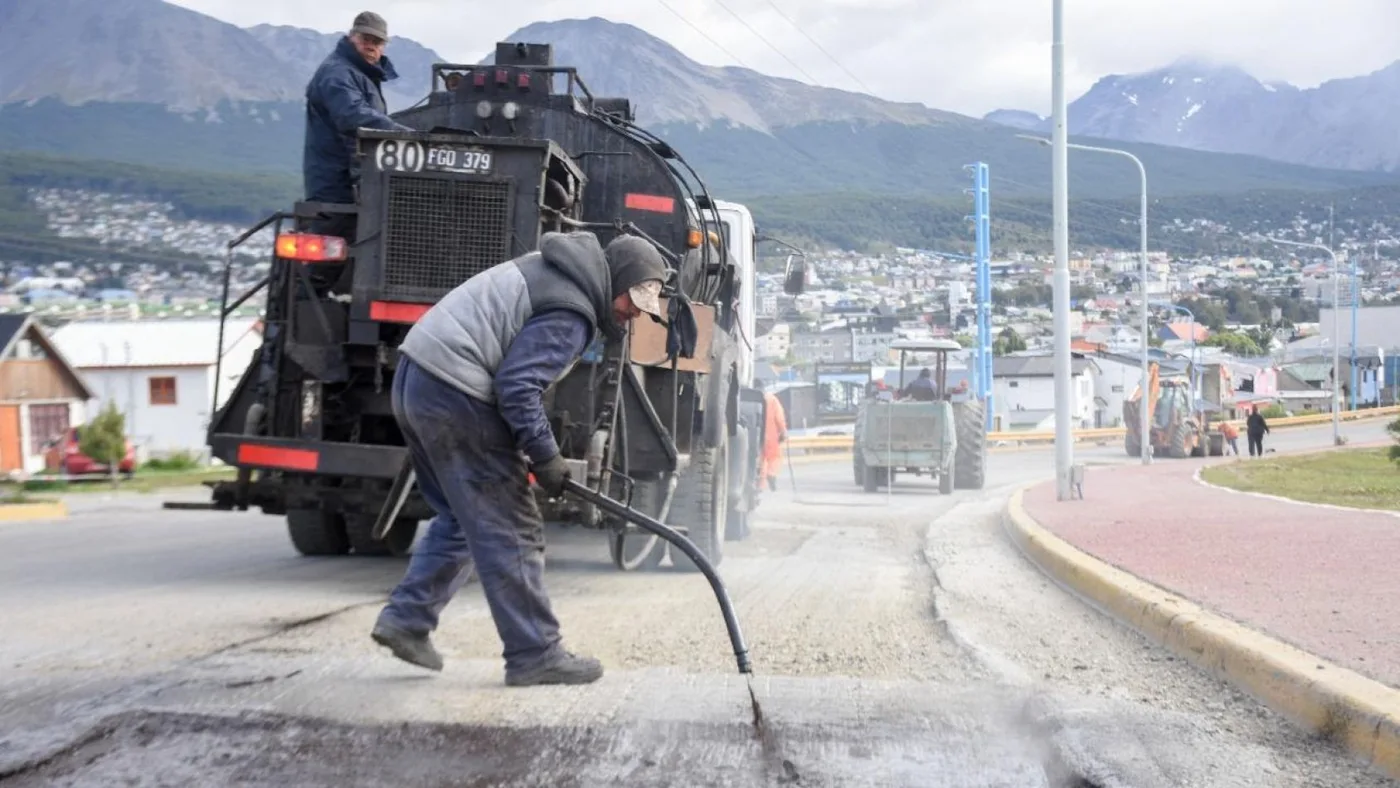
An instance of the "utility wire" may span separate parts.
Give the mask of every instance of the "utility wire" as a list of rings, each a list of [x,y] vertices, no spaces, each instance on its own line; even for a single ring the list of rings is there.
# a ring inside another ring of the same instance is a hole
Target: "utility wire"
[[[742,25],[807,79],[813,86],[820,86],[820,82],[790,58],[744,19],[721,0],[714,0],[714,2],[736,19]]]
[[[658,3],[718,49],[733,61],[746,68],[751,68],[745,62],[722,45],[701,28],[692,22],[664,0],[657,0]]]
[[[833,55],[820,44],[815,38],[810,35],[795,21],[789,17],[771,0],[767,0],[768,5],[783,19],[796,30],[860,87],[867,93],[873,95],[874,91],[857,76],[849,70]]]

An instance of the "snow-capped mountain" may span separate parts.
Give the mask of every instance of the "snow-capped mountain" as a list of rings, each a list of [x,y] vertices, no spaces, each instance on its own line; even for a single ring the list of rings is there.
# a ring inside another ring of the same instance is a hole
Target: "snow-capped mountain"
[[[1315,88],[1302,89],[1283,83],[1264,83],[1236,67],[1186,60],[1148,73],[1106,76],[1069,107],[1069,127],[1072,134],[1128,141],[1157,143],[1217,152],[1254,154],[1289,162],[1329,168],[1400,171],[1400,146],[1396,142],[1400,119],[1400,61],[1369,75],[1329,81]],[[1032,114],[998,109],[985,119],[1026,129]],[[1033,128],[1048,131],[1048,120],[1040,119]]]

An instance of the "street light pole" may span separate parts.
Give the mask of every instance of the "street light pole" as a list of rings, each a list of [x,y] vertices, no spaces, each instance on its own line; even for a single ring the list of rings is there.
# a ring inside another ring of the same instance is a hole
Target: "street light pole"
[[[1065,82],[1064,25],[1064,0],[1054,0],[1052,14],[1052,182],[1054,266],[1053,293],[1055,411],[1055,439],[1057,500],[1070,500],[1072,488],[1073,440],[1070,411],[1073,401],[1070,324],[1070,280],[1068,264],[1068,191],[1067,106]]]
[[[1140,240],[1139,263],[1141,306],[1140,319],[1141,341],[1140,366],[1142,397],[1140,411],[1140,433],[1142,440],[1140,453],[1143,465],[1151,464],[1150,443],[1145,439],[1149,429],[1150,416],[1147,405],[1150,358],[1149,351],[1148,295],[1146,290],[1148,275],[1148,247],[1147,243],[1148,229],[1148,197],[1147,176],[1144,164],[1138,157],[1127,151],[1118,149],[1067,143],[1066,148],[1116,155],[1130,159],[1137,167],[1140,177]],[[1045,145],[1051,145],[1053,141],[1030,135],[1016,136]]]
[[[1332,420],[1334,445],[1342,445],[1340,430],[1340,338],[1339,305],[1340,271],[1336,256],[1332,249],[1327,246],[1268,237],[1270,242],[1282,245],[1311,249],[1325,252],[1331,260],[1333,291],[1333,323]]]

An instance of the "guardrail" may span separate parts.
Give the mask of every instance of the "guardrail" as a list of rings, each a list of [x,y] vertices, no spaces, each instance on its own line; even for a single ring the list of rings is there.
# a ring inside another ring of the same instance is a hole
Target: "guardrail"
[[[846,451],[852,448],[853,438],[850,434],[836,435],[796,436],[789,439],[790,448],[795,451],[816,453]],[[1054,431],[994,431],[987,434],[989,446],[1053,443],[1055,436]],[[1075,430],[1073,434],[1075,443],[1088,442],[1103,442],[1124,438],[1126,431],[1124,427],[1113,427]],[[1326,424],[1332,421],[1332,413],[1321,413],[1272,419],[1268,421],[1270,428],[1283,428]],[[1346,421],[1400,415],[1400,406],[1384,407],[1341,412],[1340,419]],[[1244,420],[1233,420],[1233,425],[1244,427]]]

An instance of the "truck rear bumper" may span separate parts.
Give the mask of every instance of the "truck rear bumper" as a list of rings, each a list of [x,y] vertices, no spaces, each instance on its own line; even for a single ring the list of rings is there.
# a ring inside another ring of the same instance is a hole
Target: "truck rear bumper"
[[[393,480],[408,457],[408,450],[404,447],[261,437],[236,434],[214,434],[210,440],[212,454],[223,462],[242,468],[284,471],[320,475]]]

